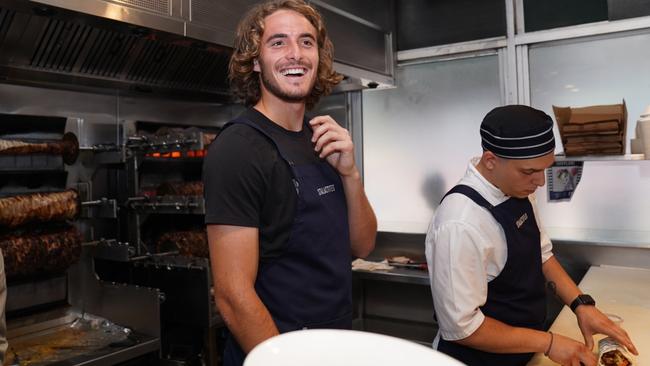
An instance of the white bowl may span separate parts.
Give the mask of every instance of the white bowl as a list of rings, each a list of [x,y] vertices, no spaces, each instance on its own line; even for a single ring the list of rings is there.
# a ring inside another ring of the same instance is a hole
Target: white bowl
[[[373,333],[348,330],[318,329],[310,329],[285,333],[262,342],[251,351],[244,362],[244,366],[335,366],[342,365],[365,366],[427,365],[446,366],[463,366],[460,362],[429,347],[394,337]]]

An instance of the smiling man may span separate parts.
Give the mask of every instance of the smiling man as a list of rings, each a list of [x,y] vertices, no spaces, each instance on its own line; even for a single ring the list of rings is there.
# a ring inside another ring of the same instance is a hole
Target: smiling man
[[[612,336],[636,354],[636,349],[626,333],[598,310],[593,299],[582,293],[553,256],[551,242],[540,226],[533,194],[537,188],[545,184],[545,169],[553,165],[555,144],[552,119],[543,112],[524,105],[497,107],[486,115],[480,127],[483,155],[471,161],[462,180],[446,194],[436,212],[426,237],[426,253],[430,276],[433,300],[439,328],[433,347],[471,366],[524,366],[535,352],[542,353],[561,365],[596,366],[596,358],[592,352],[594,334],[601,333]],[[585,343],[543,330],[546,314],[545,282],[551,283],[559,298],[575,312]]]
[[[216,304],[229,329],[224,352],[224,365],[241,365],[246,353],[259,343],[277,334],[303,328],[350,328],[352,312],[351,295],[351,257],[364,257],[373,249],[376,232],[376,218],[366,197],[354,159],[353,144],[348,132],[329,116],[318,116],[310,120],[305,119],[305,111],[311,108],[342,79],[332,68],[332,47],[320,15],[310,6],[299,0],[268,1],[255,7],[240,21],[229,68],[232,92],[250,108],[227,124],[210,148],[204,164],[204,179],[207,227]]]

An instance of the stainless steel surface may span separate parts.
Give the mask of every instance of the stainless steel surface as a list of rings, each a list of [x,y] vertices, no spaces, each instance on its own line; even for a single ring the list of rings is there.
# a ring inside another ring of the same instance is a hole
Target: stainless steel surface
[[[404,283],[429,286],[430,282],[427,271],[401,268],[396,268],[391,270],[379,270],[375,271],[357,270],[353,271],[354,275],[359,278],[365,280],[371,280]]]
[[[66,308],[61,311],[48,312],[35,323],[26,322],[21,326],[15,327],[17,323],[12,323],[8,333],[11,344],[7,357],[19,364],[28,364],[41,365],[55,362],[59,365],[112,365],[138,356],[156,351],[159,346],[159,339],[138,333],[111,322],[107,319],[81,312],[73,308]]]
[[[599,244],[587,241],[577,242],[558,240],[554,240],[554,254],[566,262],[583,269],[597,265],[610,265],[614,266],[644,268],[650,269],[650,251],[648,247],[639,247],[623,246],[619,244]]]
[[[148,93],[170,96],[176,99],[201,99],[224,102],[228,101],[228,85],[226,81],[226,67],[230,53],[228,48],[191,40],[184,38],[184,21],[154,13],[149,10],[100,0],[80,1],[43,1],[62,8],[55,8],[30,2],[5,0],[0,7],[12,16],[5,17],[5,34],[0,39],[0,76],[11,82],[25,84],[31,83],[60,85],[72,89],[82,89],[92,87],[108,90],[121,90],[125,93],[139,94]],[[150,1],[157,4],[161,1]]]
[[[4,27],[0,27],[0,76],[17,83],[49,83],[75,88],[80,85],[131,92],[137,90],[182,98],[194,97],[228,102],[227,65],[237,23],[255,1],[169,0],[37,0],[31,1],[3,0],[0,5]],[[363,9],[370,7],[368,3],[351,8],[354,13],[323,2],[318,2],[337,50],[335,57],[337,70],[351,78],[368,79],[389,85],[393,84],[394,47],[393,28],[385,28],[365,19]],[[389,0],[370,6],[374,17],[388,18],[392,8]]]
[[[157,289],[105,282],[99,280],[95,273],[91,247],[83,247],[82,256],[79,262],[69,269],[69,301],[72,306],[86,312],[108,319],[117,324],[128,327],[140,333],[156,338],[160,338],[160,293]]]
[[[6,308],[8,312],[32,307],[45,304],[64,301],[67,299],[67,280],[66,276],[55,277],[20,283],[12,284],[8,287],[9,296],[7,297]]]
[[[180,0],[125,0],[119,1],[91,0],[32,0],[33,3],[37,3],[49,5],[81,13],[109,19],[176,34],[182,35],[184,32],[184,22],[182,19],[171,17],[171,10],[170,6],[172,2],[177,2]]]
[[[55,360],[61,365],[111,365],[154,352],[160,348],[160,317],[159,308],[160,294],[158,290],[134,286],[109,284],[99,281],[93,270],[93,263],[89,248],[93,247],[88,243],[83,246],[83,254],[81,260],[70,268],[67,276],[20,284],[9,288],[8,310],[23,310],[45,302],[62,301],[68,300],[71,305],[58,306],[49,311],[31,312],[19,318],[12,317],[8,321],[8,336],[11,346],[10,355],[21,357],[21,362],[38,362]],[[118,332],[123,326],[128,326],[130,335],[126,339],[126,333]],[[109,342],[119,341],[123,344],[108,346]],[[51,347],[55,353],[49,354],[50,341],[54,342]],[[108,328],[104,332],[103,327],[110,327],[113,333],[108,334]],[[109,335],[114,333],[117,339]],[[59,340],[63,343],[58,347]]]

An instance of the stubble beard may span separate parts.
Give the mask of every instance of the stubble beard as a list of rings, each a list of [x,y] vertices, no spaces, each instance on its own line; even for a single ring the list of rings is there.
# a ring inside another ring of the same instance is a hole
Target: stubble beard
[[[305,102],[311,93],[314,87],[316,82],[315,78],[311,81],[311,85],[306,89],[308,90],[304,92],[292,93],[288,91],[282,89],[278,82],[270,79],[265,76],[265,68],[260,63],[261,68],[260,77],[261,81],[265,89],[278,98],[287,102],[295,103],[296,102]]]

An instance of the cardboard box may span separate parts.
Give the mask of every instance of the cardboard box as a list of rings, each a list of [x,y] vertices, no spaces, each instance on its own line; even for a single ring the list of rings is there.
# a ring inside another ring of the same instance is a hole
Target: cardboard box
[[[624,99],[621,104],[588,106],[584,107],[561,107],[553,106],[554,113],[566,155],[596,154],[597,155],[624,154],[625,150],[627,118],[627,111]],[[606,142],[592,139],[594,135],[608,136]],[[613,142],[620,143],[620,148],[613,148]],[[601,150],[596,142],[603,142]],[[585,141],[581,141],[580,137],[585,137]]]

